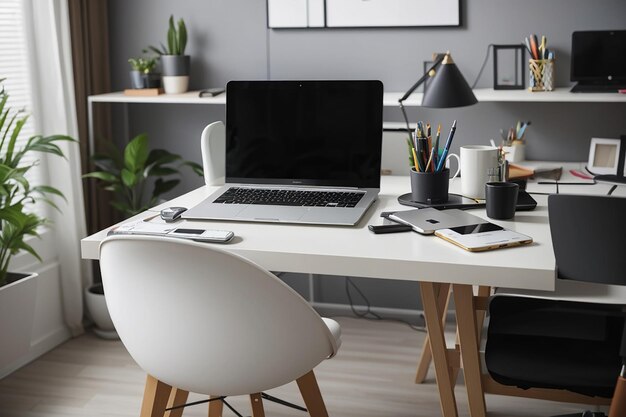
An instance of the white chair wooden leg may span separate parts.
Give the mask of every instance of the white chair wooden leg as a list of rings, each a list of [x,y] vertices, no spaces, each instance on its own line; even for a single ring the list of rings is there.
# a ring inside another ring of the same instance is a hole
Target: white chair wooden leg
[[[188,398],[189,392],[181,389],[176,388],[172,388],[172,389],[167,406],[167,408],[186,404]],[[165,417],[182,417],[185,408],[179,408],[177,409],[168,411],[165,413]]]
[[[223,409],[223,402],[220,400],[217,400],[209,402],[208,411],[208,417],[222,417]]]
[[[146,381],[140,417],[164,417],[172,388],[172,387],[158,380],[150,375],[148,375]]]
[[[256,393],[254,394],[250,394],[251,407],[252,411],[252,417],[265,417],[264,409],[261,395],[260,393]]]
[[[313,417],[329,417],[316,379],[313,370],[308,372],[308,373],[297,379],[297,383],[302,396],[310,416]]]

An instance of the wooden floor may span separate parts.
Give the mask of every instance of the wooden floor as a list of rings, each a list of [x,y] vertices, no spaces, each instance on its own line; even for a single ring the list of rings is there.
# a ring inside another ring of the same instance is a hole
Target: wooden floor
[[[58,417],[62,416],[109,417],[138,416],[145,375],[134,363],[121,343],[102,340],[89,333],[66,343],[39,359],[0,381],[0,417]],[[338,318],[343,330],[343,343],[338,356],[321,364],[315,371],[331,417],[372,417],[389,416],[398,417],[441,416],[432,369],[427,384],[415,385],[413,381],[416,363],[424,335],[398,323],[366,321],[348,318]],[[487,396],[487,404],[490,417],[540,417],[580,411],[580,407],[543,401],[494,396]],[[303,404],[293,383],[271,391],[271,394],[289,401]],[[267,416],[283,416],[306,417],[305,413],[269,403],[266,407]],[[244,415],[250,415],[247,397],[232,398],[231,404]],[[201,405],[187,408],[184,417],[207,416],[207,405]],[[468,416],[464,387],[460,385],[457,389],[457,396],[460,400],[460,416]],[[192,394],[190,401],[203,398]],[[225,409],[224,416],[235,416]]]

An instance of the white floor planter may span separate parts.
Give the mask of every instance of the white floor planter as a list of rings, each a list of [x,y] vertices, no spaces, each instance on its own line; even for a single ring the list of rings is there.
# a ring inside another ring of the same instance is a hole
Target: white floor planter
[[[0,369],[4,368],[18,359],[26,352],[30,349],[35,313],[35,306],[37,295],[37,284],[35,278],[39,275],[35,273],[31,274],[19,274],[25,277],[4,286],[0,287]]]
[[[85,289],[85,302],[90,315],[95,324],[93,331],[98,336],[105,339],[116,340],[119,338],[112,321],[106,304],[104,293],[102,289],[102,284],[95,284]]]

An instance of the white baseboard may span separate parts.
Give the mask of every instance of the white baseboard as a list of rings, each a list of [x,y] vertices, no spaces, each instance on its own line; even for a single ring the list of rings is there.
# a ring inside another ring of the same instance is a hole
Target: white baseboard
[[[0,370],[0,379],[1,379],[53,349],[57,346],[70,339],[71,335],[69,329],[63,327],[49,334],[45,337],[41,339],[31,346],[29,352],[7,366],[1,369]]]

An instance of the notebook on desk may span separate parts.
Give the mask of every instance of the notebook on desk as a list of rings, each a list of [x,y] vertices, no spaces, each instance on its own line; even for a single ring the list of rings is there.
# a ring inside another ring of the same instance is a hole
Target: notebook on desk
[[[182,217],[188,219],[208,219],[265,222],[345,225],[355,225],[376,198],[380,188],[380,174],[382,143],[382,119],[383,87],[381,81],[230,81],[227,86],[226,121],[226,184],[201,203],[185,212]]]

